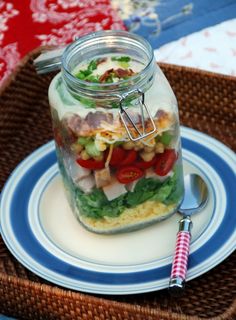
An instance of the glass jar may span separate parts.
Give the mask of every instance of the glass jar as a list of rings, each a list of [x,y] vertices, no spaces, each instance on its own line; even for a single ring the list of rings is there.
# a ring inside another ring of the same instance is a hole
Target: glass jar
[[[139,36],[123,31],[103,31],[88,35],[77,40],[67,47],[62,58],[62,71],[50,82],[49,95],[58,162],[68,199],[73,212],[84,227],[95,233],[113,233],[137,230],[167,218],[177,211],[184,194],[178,111],[176,98],[167,80],[155,61],[152,49],[148,42]]]

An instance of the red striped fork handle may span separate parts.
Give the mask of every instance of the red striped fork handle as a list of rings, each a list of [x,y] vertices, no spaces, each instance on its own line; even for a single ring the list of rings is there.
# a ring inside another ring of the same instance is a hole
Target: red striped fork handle
[[[190,232],[192,223],[190,217],[186,216],[179,221],[179,232],[177,233],[177,237],[174,257],[173,259],[172,266],[171,275],[169,283],[169,287],[171,294],[176,295],[174,296],[181,294],[183,291],[185,283],[187,271],[189,251],[190,246],[191,234]]]

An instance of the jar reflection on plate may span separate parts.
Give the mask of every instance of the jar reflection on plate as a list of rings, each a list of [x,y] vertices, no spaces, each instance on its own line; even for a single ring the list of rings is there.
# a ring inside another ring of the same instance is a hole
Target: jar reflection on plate
[[[68,199],[73,212],[84,227],[96,233],[113,233],[137,230],[167,218],[177,210],[182,200],[184,192],[178,110],[177,102],[169,83],[156,63],[150,46],[142,37],[123,31],[103,31],[88,35],[72,43],[64,52],[62,60],[62,71],[52,81],[49,90],[49,95],[58,162]]]

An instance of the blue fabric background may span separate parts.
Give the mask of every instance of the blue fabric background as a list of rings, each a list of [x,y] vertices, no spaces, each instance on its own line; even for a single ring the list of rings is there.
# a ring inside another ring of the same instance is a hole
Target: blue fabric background
[[[128,30],[136,33],[146,38],[150,42],[154,49],[158,48],[164,44],[205,28],[236,17],[236,0],[196,0],[192,1],[186,0],[151,0],[141,1],[132,1],[136,3],[133,9],[133,11],[124,22]],[[121,11],[126,9],[124,7]]]

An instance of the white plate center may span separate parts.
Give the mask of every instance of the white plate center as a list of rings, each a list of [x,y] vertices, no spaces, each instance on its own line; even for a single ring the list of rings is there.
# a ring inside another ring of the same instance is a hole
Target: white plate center
[[[40,233],[51,242],[51,251],[56,250],[53,254],[66,254],[90,263],[120,266],[125,266],[149,263],[159,260],[158,265],[164,265],[171,262],[171,258],[174,251],[176,235],[178,228],[178,222],[181,217],[178,213],[167,220],[141,230],[133,232],[114,235],[100,235],[89,232],[83,228],[74,216],[68,204],[65,196],[61,179],[57,174],[46,187],[40,199],[39,208]],[[213,197],[212,190],[210,190],[210,200],[204,210],[193,217],[192,240],[193,245],[190,250],[194,250],[200,246],[200,240],[210,222],[213,210]],[[184,173],[195,172],[203,175],[194,165],[187,161],[184,161]],[[199,245],[195,246],[198,241]]]

